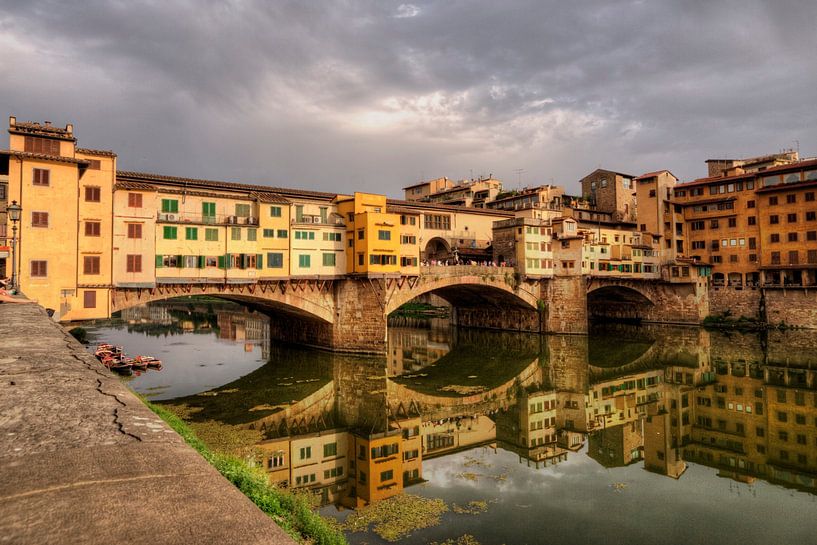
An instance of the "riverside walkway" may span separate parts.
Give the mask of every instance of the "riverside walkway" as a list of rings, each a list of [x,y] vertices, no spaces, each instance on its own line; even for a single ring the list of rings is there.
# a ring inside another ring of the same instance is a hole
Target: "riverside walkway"
[[[65,330],[51,320],[42,308],[32,304],[20,305],[0,304],[0,543],[27,544],[108,543],[189,545],[200,543],[291,544],[295,542],[142,403],[118,378],[97,363]]]

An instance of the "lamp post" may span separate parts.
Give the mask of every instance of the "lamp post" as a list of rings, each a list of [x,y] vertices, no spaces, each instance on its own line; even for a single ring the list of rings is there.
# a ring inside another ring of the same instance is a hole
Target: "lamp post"
[[[17,272],[16,259],[16,243],[17,223],[21,217],[22,208],[16,201],[12,201],[12,205],[8,205],[6,210],[9,218],[12,223],[12,246],[11,250],[12,254],[12,263],[11,288],[16,294],[17,290],[17,277],[16,270]]]

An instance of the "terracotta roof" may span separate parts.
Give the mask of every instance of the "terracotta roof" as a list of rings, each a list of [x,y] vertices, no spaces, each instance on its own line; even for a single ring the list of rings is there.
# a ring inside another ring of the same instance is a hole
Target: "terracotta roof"
[[[30,159],[34,159],[58,162],[71,163],[86,166],[91,165],[88,160],[69,157],[27,152],[12,150],[0,150],[0,154]]]
[[[387,207],[401,207],[407,209],[414,209],[433,210],[466,213],[470,213],[480,215],[486,215],[506,217],[512,217],[515,215],[511,212],[505,212],[493,209],[474,208],[461,206],[450,205],[442,203],[436,203],[413,201],[409,201],[393,199],[387,199]]]
[[[634,179],[637,180],[645,179],[649,178],[656,177],[660,174],[664,173],[664,172],[668,173],[675,178],[678,179],[672,172],[666,169],[662,169],[664,170],[655,171],[643,174]]]
[[[788,171],[792,171],[813,166],[817,166],[817,159],[810,159],[771,168],[764,170],[724,177],[720,176],[701,178],[688,182],[676,185],[675,188],[682,188],[723,181],[727,181],[766,176],[770,174],[782,173]]]
[[[580,181],[585,179],[589,177],[598,172],[606,172],[630,178],[634,178],[634,176],[633,175],[607,169],[601,168],[597,168],[592,172],[581,179]]]
[[[75,151],[78,153],[101,156],[114,157],[118,155],[110,150],[98,150],[86,148],[81,148],[77,147]]]
[[[138,181],[178,186],[228,190],[230,191],[251,193],[255,192],[264,193],[272,193],[288,197],[317,199],[330,201],[336,197],[338,193],[333,193],[274,187],[269,186],[210,180],[187,178],[129,171],[117,171],[117,181]]]
[[[55,127],[50,125],[41,124],[37,122],[20,122],[18,121],[8,129],[10,133],[28,134],[73,141],[77,140],[70,131],[66,128]]]
[[[114,190],[125,189],[148,190],[157,190],[156,186],[150,184],[139,182],[126,181],[117,182],[114,186]]]

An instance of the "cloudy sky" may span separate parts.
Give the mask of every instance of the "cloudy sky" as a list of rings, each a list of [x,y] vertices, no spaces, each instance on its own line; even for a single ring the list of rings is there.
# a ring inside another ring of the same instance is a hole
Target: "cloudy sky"
[[[368,1],[134,1],[84,2],[0,0],[0,115],[65,124],[73,121],[81,146],[116,150],[120,169],[337,191],[366,190],[401,195],[400,188],[424,178],[446,176],[457,179],[492,173],[510,187],[555,182],[577,191],[577,180],[599,166],[635,174],[666,167],[685,181],[705,174],[705,158],[759,154],[799,146],[803,156],[817,155],[817,4],[814,0],[472,1],[408,2]]]

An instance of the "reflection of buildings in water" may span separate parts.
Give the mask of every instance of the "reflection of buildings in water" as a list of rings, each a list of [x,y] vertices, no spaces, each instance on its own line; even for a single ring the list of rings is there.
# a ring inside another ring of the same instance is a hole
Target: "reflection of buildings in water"
[[[389,376],[398,376],[406,373],[415,372],[438,360],[451,351],[450,328],[438,328],[422,329],[399,327],[389,327],[388,332],[388,341],[387,354],[388,364],[387,369]]]
[[[508,399],[486,401],[477,396],[462,397],[472,399],[471,412],[460,402],[435,403],[429,394],[415,394],[423,402],[414,402],[407,388],[389,389],[384,410],[389,422],[388,431],[370,436],[350,428],[337,428],[305,438],[295,436],[271,443],[281,454],[268,456],[264,463],[273,480],[288,481],[289,485],[322,489],[326,500],[356,507],[391,496],[422,478],[422,460],[482,445],[496,444],[519,455],[521,463],[538,468],[550,467],[587,445],[587,454],[604,467],[620,467],[643,461],[646,470],[681,479],[689,461],[716,468],[721,475],[746,483],[757,478],[813,492],[817,491],[817,365],[810,365],[807,358],[790,354],[787,362],[763,364],[769,357],[762,345],[741,351],[732,337],[724,338],[703,332],[706,349],[692,360],[687,349],[677,365],[671,351],[662,351],[662,359],[637,364],[649,367],[637,371],[632,363],[619,368],[595,368],[563,354],[550,354],[572,378],[564,384],[587,384],[585,392],[560,389],[561,381],[546,372],[538,378],[544,382],[508,391]],[[302,441],[311,446],[310,458],[301,460]],[[412,410],[391,410],[398,399]],[[416,338],[408,335],[401,340],[417,344]],[[324,450],[327,443],[337,443],[338,455],[331,446]]]
[[[121,316],[122,320],[129,324],[140,323],[150,323],[162,325],[168,325],[172,323],[173,319],[167,306],[159,304],[150,304],[126,308],[121,311]]]
[[[235,341],[253,341],[244,343],[244,352],[252,352],[255,345],[260,345],[262,350],[262,358],[267,359],[269,355],[270,331],[268,318],[260,313],[248,311],[216,311],[220,339]]]

